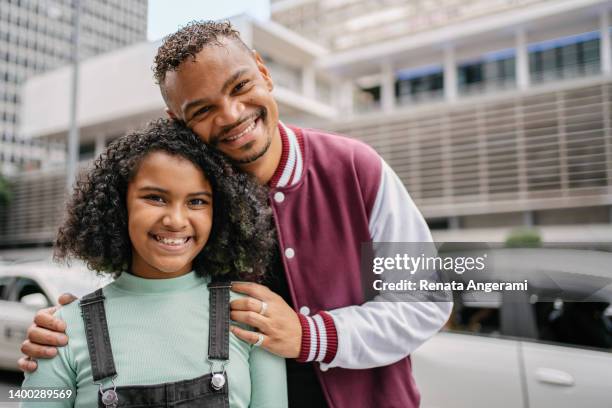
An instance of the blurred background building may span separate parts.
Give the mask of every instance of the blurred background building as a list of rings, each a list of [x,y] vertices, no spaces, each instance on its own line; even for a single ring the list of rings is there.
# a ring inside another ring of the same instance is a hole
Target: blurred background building
[[[0,172],[6,174],[14,173],[21,169],[38,168],[46,160],[63,161],[63,139],[60,144],[48,145],[42,141],[21,137],[19,129],[20,117],[21,85],[27,78],[69,64],[72,58],[71,50],[76,6],[79,2],[71,0],[0,0]],[[147,23],[147,0],[132,0],[127,2],[98,0],[80,1],[80,58],[84,59],[146,39]]]
[[[275,93],[284,122],[332,130],[364,140],[375,148],[396,171],[426,218],[438,241],[502,241],[517,227],[537,228],[544,241],[612,241],[612,64],[610,36],[611,0],[410,0],[402,1],[326,0],[272,0],[270,22],[242,16],[232,19],[246,42],[263,55],[275,81]],[[144,42],[92,58],[82,62],[79,95],[80,158],[84,164],[102,150],[110,140],[163,114],[164,105],[149,69],[159,42]],[[13,198],[0,221],[0,246],[47,244],[51,241],[63,207],[64,166],[49,166],[43,170],[31,170],[12,177]],[[19,132],[27,139],[48,143],[62,143],[68,131],[70,67],[65,67],[29,79],[21,89],[22,105]]]

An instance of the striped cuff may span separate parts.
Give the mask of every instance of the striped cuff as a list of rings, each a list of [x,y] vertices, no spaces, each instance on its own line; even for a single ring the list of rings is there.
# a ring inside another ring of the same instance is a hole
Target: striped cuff
[[[332,317],[326,312],[322,311],[312,316],[306,316],[300,313],[298,315],[302,328],[302,337],[300,354],[297,360],[299,362],[309,362],[316,361],[328,364],[334,359],[337,352],[338,344],[338,340],[336,328]]]

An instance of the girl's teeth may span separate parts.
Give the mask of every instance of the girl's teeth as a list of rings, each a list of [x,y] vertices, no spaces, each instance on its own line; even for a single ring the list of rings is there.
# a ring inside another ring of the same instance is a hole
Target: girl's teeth
[[[189,238],[190,237],[184,238],[173,239],[169,238],[164,238],[157,236],[157,240],[162,243],[169,245],[181,245],[185,243],[186,243]]]

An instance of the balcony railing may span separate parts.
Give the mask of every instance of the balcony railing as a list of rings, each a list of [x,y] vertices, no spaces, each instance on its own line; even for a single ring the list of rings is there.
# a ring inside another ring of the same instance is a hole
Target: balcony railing
[[[488,78],[484,81],[460,85],[459,90],[459,95],[478,95],[507,90],[515,89],[517,85],[515,77],[498,77],[496,78]]]
[[[530,74],[532,84],[545,83],[555,81],[579,78],[596,75],[601,72],[601,63],[599,60],[595,60],[582,64],[577,64],[567,65],[560,68],[537,71],[532,70]]]
[[[612,202],[612,81],[594,78],[589,85],[567,85],[556,91],[544,91],[527,94],[516,92],[503,97],[467,100],[462,104],[426,106],[400,114],[382,117],[369,116],[367,120],[358,117],[338,123],[332,130],[361,139],[376,148],[402,179],[412,196],[427,216],[451,216],[460,214],[552,208],[561,203],[578,207]]]
[[[401,107],[402,106],[410,105],[421,104],[439,101],[444,98],[444,89],[438,89],[436,90],[420,90],[411,94],[401,95],[397,98],[397,105]]]

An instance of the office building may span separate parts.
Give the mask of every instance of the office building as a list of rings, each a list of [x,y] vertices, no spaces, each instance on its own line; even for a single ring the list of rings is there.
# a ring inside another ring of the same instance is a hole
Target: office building
[[[29,77],[72,63],[72,48],[77,4],[80,8],[79,21],[79,57],[84,59],[146,39],[147,19],[147,0],[120,1],[100,0],[0,0],[0,173],[9,174],[22,169],[38,168],[43,161],[63,161],[64,140],[52,144],[23,137],[19,131],[20,119],[20,86]]]

